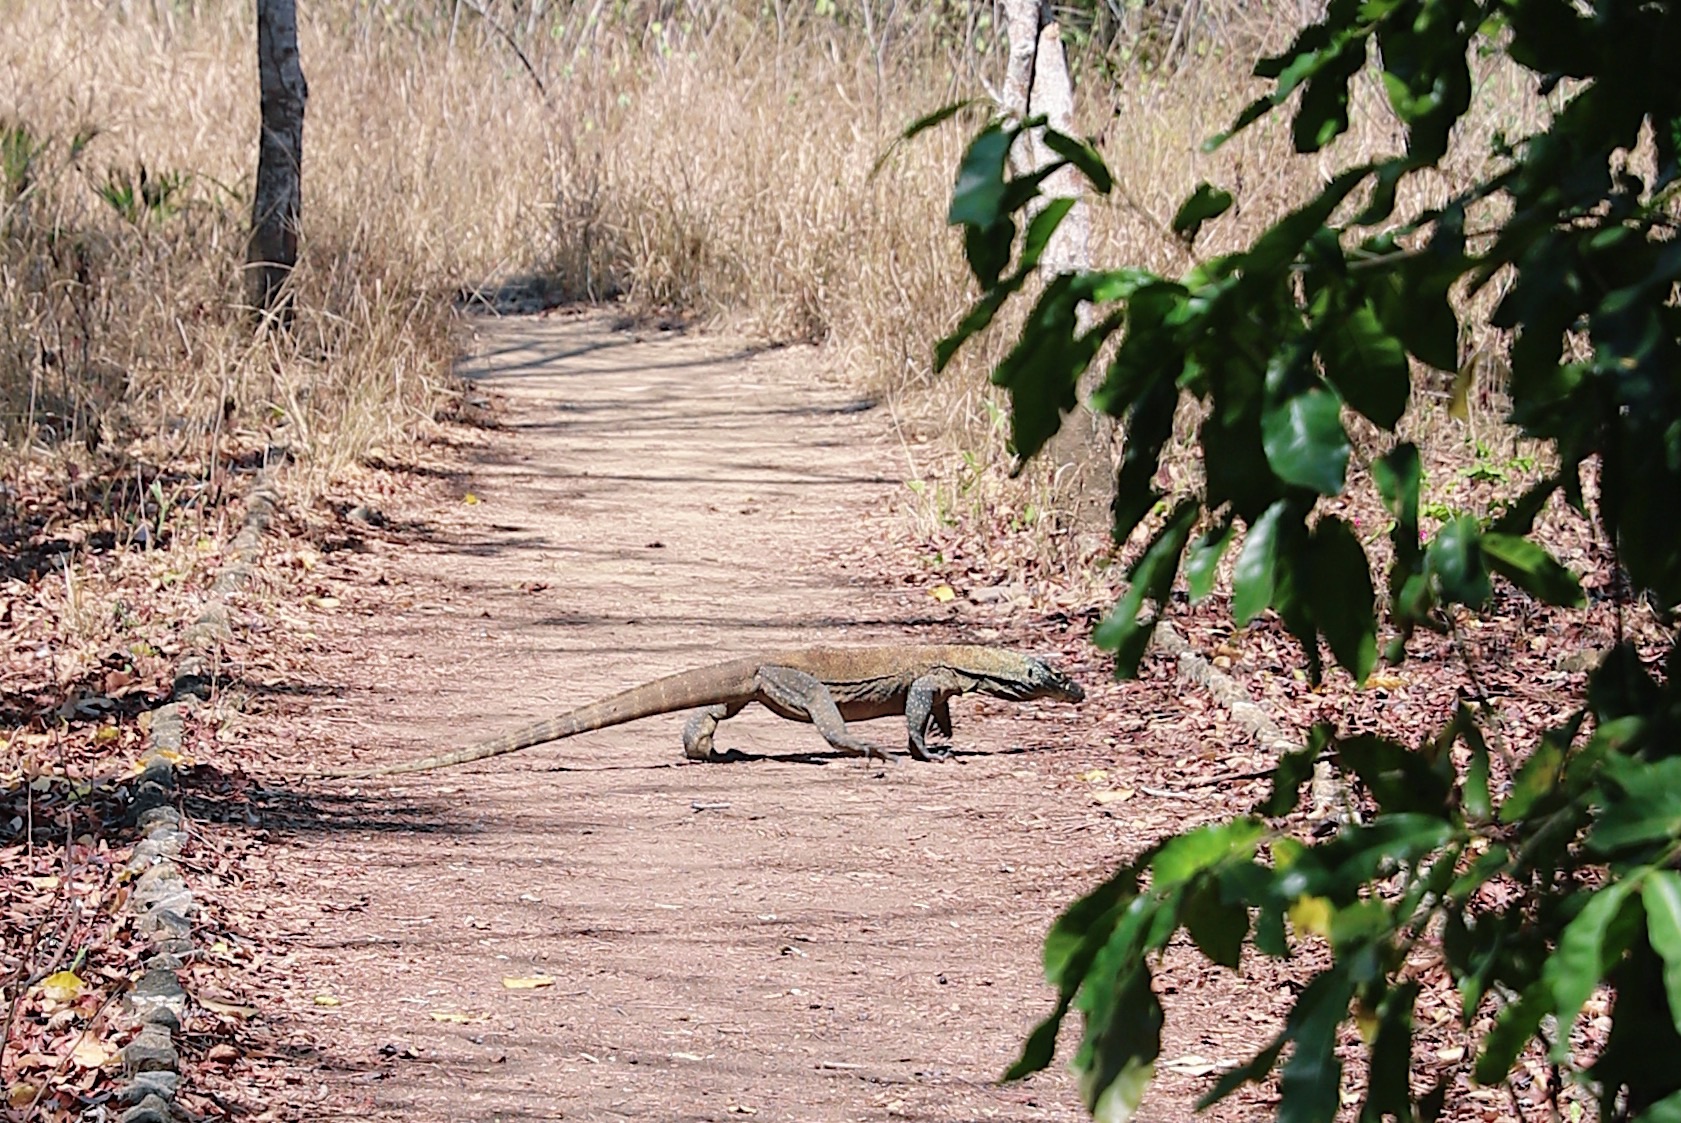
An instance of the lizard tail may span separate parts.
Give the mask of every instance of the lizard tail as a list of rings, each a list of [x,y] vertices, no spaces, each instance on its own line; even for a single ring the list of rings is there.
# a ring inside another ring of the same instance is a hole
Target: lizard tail
[[[315,773],[322,779],[361,779],[431,770],[479,761],[556,740],[644,718],[726,701],[743,700],[754,696],[757,661],[741,660],[672,675],[487,741],[458,750],[411,761],[377,767]]]

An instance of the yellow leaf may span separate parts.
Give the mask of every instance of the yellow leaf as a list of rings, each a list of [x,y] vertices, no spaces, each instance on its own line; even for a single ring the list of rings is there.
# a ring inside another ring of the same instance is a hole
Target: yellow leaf
[[[29,1107],[33,1102],[39,1090],[37,1085],[24,1081],[19,1081],[9,1086],[7,1090],[7,1101],[9,1106],[16,1110],[21,1111]]]
[[[72,970],[62,970],[46,977],[38,985],[41,993],[50,999],[60,1002],[70,1003],[81,993],[82,981]]]
[[[489,1014],[469,1014],[457,1012],[439,1011],[430,1012],[430,1017],[435,1021],[454,1024],[467,1024],[487,1022],[489,1018]]]
[[[34,876],[26,878],[32,887],[41,891],[48,891],[58,889],[61,880],[56,876],[48,875],[46,876]]]
[[[85,1069],[95,1069],[103,1067],[113,1059],[115,1052],[104,1042],[90,1036],[84,1036],[71,1051],[71,1059],[79,1066]]]
[[[96,744],[103,745],[119,740],[121,735],[120,731],[115,725],[106,725],[98,728],[95,733],[94,740]]]
[[[340,602],[338,598],[331,596],[322,596],[320,597],[311,598],[311,603],[318,607],[331,609],[339,606]]]
[[[50,790],[52,782],[52,777],[45,775],[41,775],[32,780],[29,786],[30,790],[35,793],[44,793]]]
[[[313,1000],[314,1004],[319,1007],[337,1007],[341,1005],[340,999],[333,995],[325,993],[315,995]]]
[[[1477,363],[1473,357],[1456,375],[1451,392],[1449,411],[1450,416],[1457,420],[1464,421],[1469,419],[1469,399],[1477,371]]]
[[[1325,897],[1303,896],[1293,903],[1288,911],[1288,917],[1298,932],[1311,933],[1324,937],[1328,935],[1333,911],[1331,904]]]
[[[1111,790],[1095,792],[1093,797],[1095,801],[1101,805],[1123,802],[1131,799],[1135,794],[1135,790],[1128,788],[1120,788]]]
[[[1375,674],[1367,679],[1367,688],[1388,689],[1397,689],[1406,685],[1406,680],[1396,675]]]
[[[1106,769],[1096,768],[1081,774],[1080,778],[1090,783],[1097,783],[1108,779],[1108,773]]]
[[[469,492],[463,498],[463,503],[467,505],[475,505],[480,503],[480,499],[476,494]]]
[[[534,989],[551,986],[555,983],[555,979],[544,974],[524,977],[503,977],[502,984],[506,989]]]
[[[1357,1000],[1353,1005],[1352,1012],[1355,1024],[1363,1041],[1367,1046],[1371,1045],[1380,1026],[1380,1019],[1378,1013],[1364,1002]]]
[[[942,584],[932,588],[930,591],[932,597],[939,603],[946,603],[955,599],[957,593],[950,585]]]

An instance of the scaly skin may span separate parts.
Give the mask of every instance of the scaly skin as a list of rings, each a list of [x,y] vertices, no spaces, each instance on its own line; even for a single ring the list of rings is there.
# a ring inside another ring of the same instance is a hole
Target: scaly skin
[[[1037,658],[1003,649],[976,645],[885,645],[858,648],[808,647],[726,662],[668,676],[474,746],[422,759],[383,767],[319,774],[331,778],[363,778],[431,770],[473,762],[651,716],[698,708],[682,734],[686,755],[693,760],[717,760],[712,743],[717,724],[755,701],[786,719],[811,722],[830,745],[844,753],[889,760],[889,752],[852,735],[846,722],[900,714],[906,716],[909,753],[918,760],[940,759],[948,751],[926,743],[930,727],[950,737],[949,698],[971,692],[1022,702],[1046,698],[1077,702],[1084,698],[1082,687]]]

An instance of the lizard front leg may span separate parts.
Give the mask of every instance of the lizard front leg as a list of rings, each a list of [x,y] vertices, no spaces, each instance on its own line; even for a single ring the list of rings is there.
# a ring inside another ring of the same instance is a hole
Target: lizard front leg
[[[952,736],[952,725],[949,707],[949,694],[942,688],[944,684],[935,680],[929,675],[914,681],[906,695],[905,710],[910,752],[913,757],[921,761],[942,760],[950,755],[950,746],[928,746],[927,735],[930,725],[948,739]]]
[[[822,681],[807,673],[790,667],[766,665],[758,669],[760,701],[774,712],[793,719],[810,721],[831,746],[850,755],[878,758],[885,762],[892,758],[886,751],[853,735],[847,726],[832,695]]]
[[[686,758],[703,762],[723,758],[715,756],[713,740],[718,723],[734,716],[744,707],[746,702],[708,706],[696,713],[685,725],[682,736]]]

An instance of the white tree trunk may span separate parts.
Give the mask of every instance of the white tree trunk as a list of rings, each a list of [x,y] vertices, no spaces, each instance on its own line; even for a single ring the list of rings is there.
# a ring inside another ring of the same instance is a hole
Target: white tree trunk
[[[1019,119],[1041,116],[1058,132],[1073,136],[1073,92],[1058,28],[1047,0],[1003,0],[1009,46],[1007,69],[1001,93],[1002,111]],[[1042,453],[1053,465],[1060,489],[1070,497],[1077,520],[1101,522],[1110,489],[1107,478],[1113,467],[1113,427],[1100,414],[1082,409],[1071,415]],[[1089,207],[1082,199],[1070,209],[1045,249],[1039,268],[1042,278],[1091,268]],[[1043,142],[1041,128],[1021,135],[1011,152],[1012,171],[1021,176],[1054,161],[1055,155]],[[1035,212],[1050,199],[1082,196],[1082,176],[1073,167],[1065,167],[1045,180]],[[1083,400],[1100,380],[1100,373],[1089,370],[1081,381],[1080,396]],[[1078,328],[1088,330],[1093,319],[1090,304],[1082,304],[1077,313]]]
[[[1001,96],[1003,112],[1021,118],[1044,115],[1050,128],[1073,135],[1073,94],[1058,26],[1051,17],[1048,0],[1004,0],[1010,54]],[[1090,219],[1088,206],[1081,200],[1070,210],[1047,247],[1041,263],[1041,274],[1047,278],[1061,272],[1090,268]],[[1055,157],[1043,143],[1040,129],[1023,135],[1010,154],[1016,174],[1024,174],[1050,163]],[[1044,182],[1043,199],[1081,196],[1080,174],[1072,168],[1064,168]]]
[[[298,50],[296,0],[257,0],[257,51],[261,96],[261,127],[251,229],[246,254],[245,288],[247,303],[260,313],[274,312],[296,261],[301,214],[302,133],[308,93]]]

